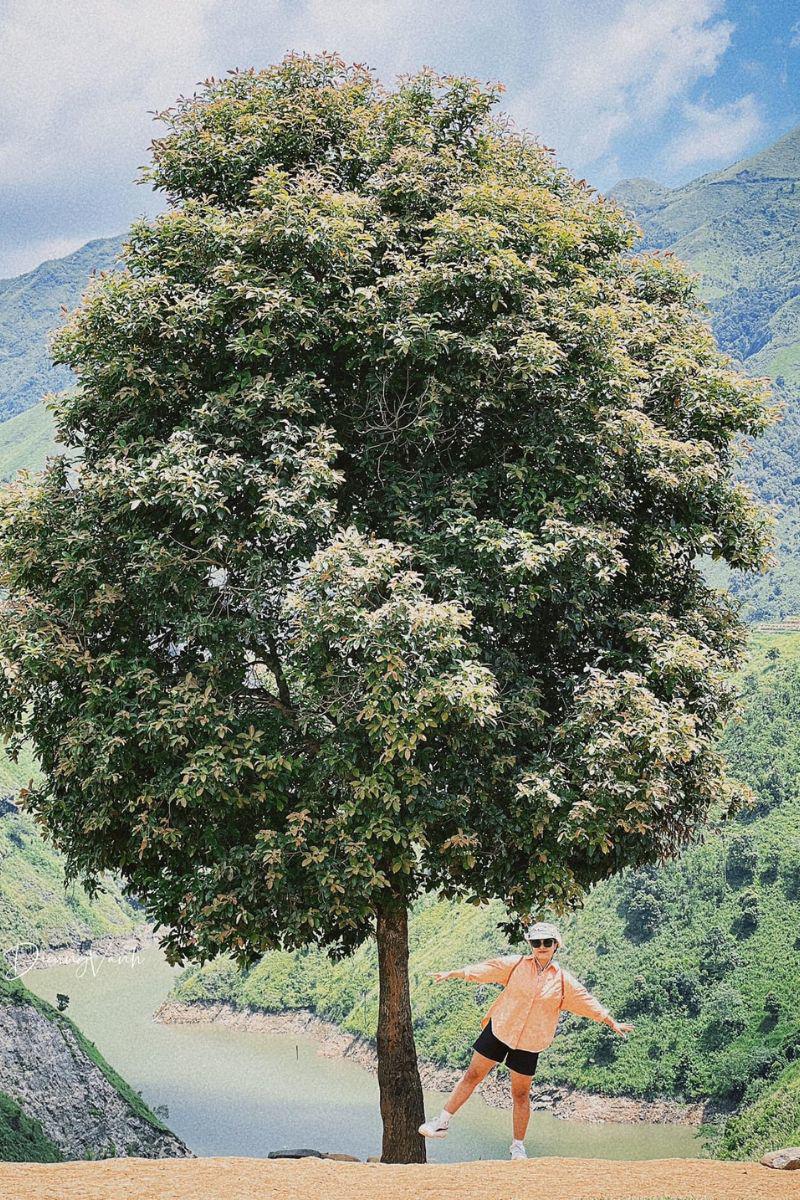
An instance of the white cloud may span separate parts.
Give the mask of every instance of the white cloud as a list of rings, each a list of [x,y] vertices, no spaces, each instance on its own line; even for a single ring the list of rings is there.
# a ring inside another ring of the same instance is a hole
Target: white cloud
[[[537,70],[535,82],[517,97],[515,105],[531,128],[540,131],[548,143],[564,149],[571,163],[584,169],[602,160],[622,134],[632,139],[649,137],[654,123],[662,119],[676,101],[683,98],[700,78],[712,75],[731,40],[733,25],[721,16],[721,0],[696,0],[691,6],[683,0],[627,0],[621,5],[597,7],[592,20],[585,8],[547,31],[549,52]]]
[[[385,82],[422,65],[508,83],[504,106],[519,122],[557,149],[560,158],[577,171],[611,181],[617,162],[636,160],[638,142],[650,156],[653,140],[663,139],[664,118],[683,115],[688,125],[724,144],[723,127],[686,107],[699,81],[711,78],[730,42],[733,27],[723,14],[723,0],[560,0],[293,0],[69,0],[0,0],[4,68],[0,78],[0,235],[7,247],[0,255],[0,276],[33,265],[33,257],[52,243],[71,247],[93,237],[122,232],[136,215],[158,211],[163,199],[132,185],[139,167],[148,161],[148,143],[162,132],[149,113],[170,106],[180,94],[191,94],[200,81],[236,67],[264,66],[291,50],[338,50],[346,60],[369,63]],[[730,124],[747,125],[747,113],[732,111]],[[689,152],[676,138],[676,162]]]
[[[735,101],[715,107],[702,104],[685,104],[683,110],[687,125],[669,144],[666,151],[666,159],[672,169],[681,171],[704,163],[731,163],[751,146],[764,129],[764,122],[755,96],[748,94]]]
[[[61,237],[38,239],[24,243],[15,248],[10,248],[3,257],[3,277],[12,277],[27,273],[42,263],[47,261],[64,257],[81,247],[87,241],[87,237],[80,236],[76,237]]]
[[[0,260],[0,276],[31,268],[38,243],[68,243],[70,248],[97,236],[121,232],[135,216],[162,206],[147,190],[133,186],[140,166],[148,160],[148,144],[159,131],[148,111],[168,107],[182,91],[192,91],[206,64],[208,13],[217,0],[76,0],[66,5],[44,0],[6,0],[0,8],[3,48],[3,71],[0,77],[0,176],[4,181],[0,204],[0,231],[4,245]]]
[[[66,6],[43,0],[10,0],[3,12],[3,76],[0,94],[0,170],[6,184],[39,185],[70,161],[78,168],[90,162],[106,170],[142,157],[154,130],[147,110],[170,104],[181,89],[194,83],[196,69],[204,59],[207,17],[214,0],[193,0],[182,3],[164,3],[160,0],[79,0]]]

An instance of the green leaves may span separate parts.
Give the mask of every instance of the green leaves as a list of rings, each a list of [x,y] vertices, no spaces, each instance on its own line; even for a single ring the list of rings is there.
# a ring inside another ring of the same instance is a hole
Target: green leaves
[[[713,741],[733,701],[727,679],[743,637],[729,604],[703,584],[694,559],[712,553],[745,570],[764,564],[770,537],[765,516],[731,477],[738,441],[772,419],[761,386],[739,378],[715,347],[687,276],[672,259],[629,255],[636,231],[621,211],[569,176],[538,143],[492,116],[498,89],[424,70],[386,92],[369,72],[330,55],[291,55],[267,71],[234,73],[167,111],[149,175],[174,206],[130,231],[123,272],[98,277],[55,341],[56,359],[74,370],[78,385],[55,402],[59,437],[71,454],[5,490],[0,501],[0,727],[35,744],[45,777],[28,802],[81,876],[119,868],[165,927],[173,956],[204,957],[228,948],[239,959],[313,940],[341,953],[365,937],[387,892],[408,902],[425,889],[472,898],[502,897],[512,910],[572,905],[595,879],[673,851],[690,839],[714,798],[731,792]]]
[[[352,527],[315,556],[287,596],[287,645],[303,664],[299,692],[311,713],[325,712],[336,726],[338,739],[351,738],[353,757],[360,753],[361,727],[369,737],[368,753],[384,764],[399,758],[409,762],[433,731],[452,722],[454,738],[459,725],[492,723],[499,712],[493,673],[471,658],[463,633],[471,625],[471,617],[455,603],[433,603],[426,595],[421,577],[408,569],[409,551],[381,540],[365,539]]]

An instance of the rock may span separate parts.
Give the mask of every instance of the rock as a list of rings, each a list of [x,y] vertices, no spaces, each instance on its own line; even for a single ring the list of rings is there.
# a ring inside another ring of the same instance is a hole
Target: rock
[[[157,1127],[137,1112],[100,1067],[85,1052],[69,1021],[57,1017],[49,1018],[31,1003],[12,1001],[0,1004],[0,1089],[18,1103],[27,1116],[40,1122],[46,1136],[60,1148],[66,1159],[132,1156],[146,1158],[192,1157],[189,1148],[169,1130]]]
[[[356,1156],[344,1153],[334,1153],[325,1153],[323,1157],[330,1160],[348,1162],[361,1162],[361,1159]]]
[[[767,1153],[761,1160],[762,1165],[776,1169],[787,1170],[800,1170],[800,1147],[791,1147]]]
[[[321,1159],[329,1156],[317,1150],[300,1148],[302,1149],[296,1149],[273,1151],[269,1152],[267,1156],[270,1159],[297,1159],[309,1157],[319,1158]]]

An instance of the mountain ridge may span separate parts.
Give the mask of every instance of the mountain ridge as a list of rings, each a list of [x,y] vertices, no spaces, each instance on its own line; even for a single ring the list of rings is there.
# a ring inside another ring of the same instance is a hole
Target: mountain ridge
[[[800,612],[800,124],[772,144],[744,159],[671,190],[647,179],[621,180],[608,194],[629,211],[643,230],[641,250],[672,252],[700,276],[700,294],[707,304],[716,339],[746,373],[771,379],[775,397],[785,408],[782,421],[750,447],[739,469],[740,476],[773,510],[777,520],[777,567],[762,577],[733,576],[717,566],[709,572],[716,585],[729,586],[742,602],[745,616],[752,621],[781,620]]]
[[[114,268],[123,240],[122,236],[92,240],[67,256],[47,260],[32,270],[17,276],[0,280],[0,420],[5,420],[38,404],[46,393],[60,390],[69,386],[72,376],[66,368],[54,366],[49,360],[47,349],[48,337],[60,322],[62,307],[71,308],[77,304],[92,273]]]

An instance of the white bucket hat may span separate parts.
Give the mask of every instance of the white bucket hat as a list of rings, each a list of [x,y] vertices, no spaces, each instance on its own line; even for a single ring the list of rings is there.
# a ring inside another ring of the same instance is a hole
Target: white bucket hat
[[[553,924],[546,922],[537,922],[528,926],[525,930],[524,936],[527,941],[536,938],[552,938],[556,941],[558,948],[563,948],[563,942],[562,936],[558,928]]]

